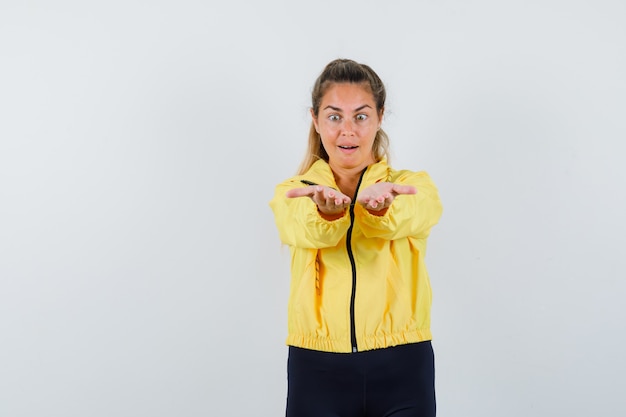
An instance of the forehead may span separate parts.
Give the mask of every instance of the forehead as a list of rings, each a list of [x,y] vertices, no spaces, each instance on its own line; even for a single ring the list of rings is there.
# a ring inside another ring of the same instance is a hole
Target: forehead
[[[354,104],[357,107],[366,104],[370,105],[373,108],[375,108],[375,100],[368,84],[358,83],[332,83],[325,91],[321,101],[322,108],[326,105],[335,105],[335,107],[353,107]]]

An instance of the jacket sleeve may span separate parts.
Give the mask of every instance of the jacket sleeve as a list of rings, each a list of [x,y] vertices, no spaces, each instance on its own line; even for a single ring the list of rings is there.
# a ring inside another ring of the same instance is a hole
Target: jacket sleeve
[[[390,240],[408,237],[423,238],[428,237],[431,228],[438,222],[443,210],[436,187],[427,173],[419,172],[401,171],[396,179],[392,178],[391,182],[399,184],[416,186],[417,193],[413,195],[400,195],[396,197],[384,216],[373,215],[360,205],[356,204],[355,211],[356,218],[365,236],[371,238],[375,237]]]
[[[331,221],[326,220],[321,217],[314,202],[309,198],[305,197],[293,198],[286,198],[285,193],[290,189],[303,186],[300,182],[292,179],[278,185],[275,190],[275,194],[269,205],[274,213],[276,223],[281,241],[286,244],[297,247],[318,249],[336,246],[345,234],[351,222],[348,214],[338,219]]]

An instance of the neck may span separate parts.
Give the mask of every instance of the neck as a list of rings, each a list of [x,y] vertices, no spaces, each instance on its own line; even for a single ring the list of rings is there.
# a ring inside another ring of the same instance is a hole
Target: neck
[[[354,180],[358,181],[362,172],[367,166],[352,168],[347,168],[335,167],[331,165],[330,167],[334,175],[337,180],[348,181],[354,181]]]
[[[349,168],[335,167],[330,165],[332,171],[337,185],[340,191],[344,194],[348,196],[353,199],[355,198],[356,189],[362,173],[367,166],[367,165],[361,167]]]

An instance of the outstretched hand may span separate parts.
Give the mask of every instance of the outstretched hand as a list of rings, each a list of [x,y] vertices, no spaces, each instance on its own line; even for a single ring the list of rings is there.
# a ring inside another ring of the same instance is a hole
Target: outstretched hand
[[[408,185],[403,185],[386,182],[381,182],[372,185],[360,191],[356,199],[358,203],[368,210],[373,211],[380,211],[389,208],[397,195],[403,195],[416,194],[417,192],[415,187]]]
[[[335,215],[344,212],[351,202],[350,198],[339,191],[329,187],[320,185],[313,185],[311,186],[303,187],[292,189],[287,191],[286,196],[290,198],[309,197],[317,206],[320,212],[327,215]]]

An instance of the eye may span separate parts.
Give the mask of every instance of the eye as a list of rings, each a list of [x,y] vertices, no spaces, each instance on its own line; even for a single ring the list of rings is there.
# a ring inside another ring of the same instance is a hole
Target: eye
[[[331,121],[338,121],[340,120],[340,116],[336,114],[332,114],[328,116],[328,119]]]
[[[355,117],[357,121],[362,121],[367,120],[368,116],[365,114],[357,114],[359,115],[355,115],[357,116]]]

